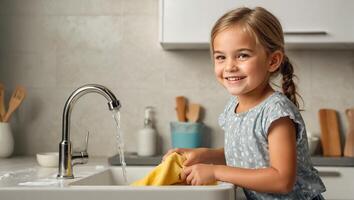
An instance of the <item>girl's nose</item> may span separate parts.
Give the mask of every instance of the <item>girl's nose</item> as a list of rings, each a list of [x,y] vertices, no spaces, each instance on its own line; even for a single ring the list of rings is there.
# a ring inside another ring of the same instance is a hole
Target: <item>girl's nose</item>
[[[230,59],[230,60],[227,61],[226,65],[224,70],[228,72],[236,71],[238,70],[237,63],[236,61]]]

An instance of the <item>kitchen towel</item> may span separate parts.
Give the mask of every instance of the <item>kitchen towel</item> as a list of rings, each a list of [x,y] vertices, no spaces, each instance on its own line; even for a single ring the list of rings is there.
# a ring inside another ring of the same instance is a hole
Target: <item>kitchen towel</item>
[[[175,152],[170,155],[160,164],[151,171],[146,177],[131,184],[133,186],[155,186],[170,185],[174,185],[178,184],[181,185],[185,185],[186,183],[181,179],[180,175],[182,171],[183,167],[183,163],[185,159],[185,157]]]

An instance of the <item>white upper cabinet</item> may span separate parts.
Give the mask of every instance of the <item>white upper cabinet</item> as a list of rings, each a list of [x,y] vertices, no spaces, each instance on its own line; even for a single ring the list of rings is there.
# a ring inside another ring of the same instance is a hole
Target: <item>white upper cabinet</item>
[[[281,21],[285,35],[286,48],[354,48],[354,1],[348,0],[298,0],[294,1],[278,0],[160,0],[160,13],[159,18],[160,34],[159,38],[161,44],[164,49],[205,49],[209,48],[209,42],[210,32],[212,27],[218,18],[228,11],[235,8],[245,6],[252,8],[259,6],[264,7],[275,15]]]

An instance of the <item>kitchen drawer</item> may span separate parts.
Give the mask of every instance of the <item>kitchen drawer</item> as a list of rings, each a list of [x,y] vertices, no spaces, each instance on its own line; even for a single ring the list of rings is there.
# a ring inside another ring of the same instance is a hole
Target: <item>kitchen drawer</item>
[[[327,191],[322,195],[326,198],[324,199],[333,200],[353,200],[354,198],[354,167],[315,167],[319,172],[319,174],[326,187]]]

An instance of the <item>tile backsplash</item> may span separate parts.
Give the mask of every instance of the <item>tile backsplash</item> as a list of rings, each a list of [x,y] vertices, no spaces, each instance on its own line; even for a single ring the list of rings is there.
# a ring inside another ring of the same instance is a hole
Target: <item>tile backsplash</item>
[[[226,91],[215,80],[208,51],[164,51],[158,43],[158,0],[65,0],[61,1],[49,0],[8,1],[0,0],[0,81],[6,85],[6,101],[17,84],[22,84],[28,89],[28,95],[24,102],[11,119],[15,140],[15,155],[32,155],[38,152],[49,151],[57,151],[61,136],[62,114],[64,103],[73,90],[84,84],[95,83],[104,85],[111,89],[122,103],[121,114],[121,124],[124,134],[126,151],[137,151],[137,132],[143,125],[144,107],[150,105],[156,108],[156,126],[159,136],[159,151],[164,152],[171,147],[170,139],[169,122],[176,120],[174,96],[183,95],[193,102],[201,103],[204,108],[202,120],[209,127],[205,136],[212,147],[221,147],[223,143],[223,134],[217,123],[217,118],[229,96]],[[298,89],[305,102],[302,113],[308,130],[319,134],[319,126],[317,114],[318,109],[324,107],[338,110],[341,117],[341,131],[344,136],[347,125],[343,110],[354,106],[354,51],[326,50],[292,50],[287,53],[295,66],[295,72],[298,77]],[[71,136],[75,150],[83,148],[84,136],[90,131],[89,153],[94,156],[110,156],[116,154],[114,122],[103,97],[93,94],[88,94],[77,102],[72,112],[71,127]]]

